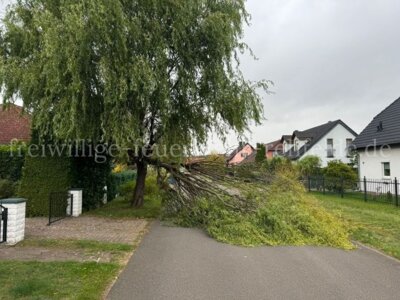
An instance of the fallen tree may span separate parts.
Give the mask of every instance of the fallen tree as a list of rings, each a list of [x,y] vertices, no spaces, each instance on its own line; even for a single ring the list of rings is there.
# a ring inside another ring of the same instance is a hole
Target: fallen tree
[[[291,167],[278,167],[274,172],[266,173],[264,168],[256,165],[244,166],[241,175],[233,176],[227,175],[227,169],[215,161],[206,161],[201,163],[189,164],[174,166],[163,164],[159,166],[166,169],[173,179],[165,188],[167,196],[164,202],[163,215],[163,220],[180,226],[199,227],[207,231],[209,235],[220,241],[237,245],[249,246],[270,245],[321,245],[347,249],[353,248],[346,228],[342,222],[322,208],[312,195],[306,193],[304,188],[299,181],[296,171]]]

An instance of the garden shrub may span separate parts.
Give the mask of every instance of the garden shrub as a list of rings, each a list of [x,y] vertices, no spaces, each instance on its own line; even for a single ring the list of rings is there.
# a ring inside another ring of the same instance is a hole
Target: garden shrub
[[[151,170],[149,170],[146,178],[145,191],[145,195],[149,196],[156,195],[159,193],[159,188],[157,184],[157,177],[155,173]],[[132,198],[136,182],[134,181],[136,180],[129,180],[119,186],[118,191],[119,195],[127,200]]]
[[[296,165],[302,177],[315,176],[317,176],[321,174],[321,166],[322,162],[320,158],[321,157],[310,155],[307,156],[298,161]]]
[[[258,189],[256,184],[252,184],[252,193],[246,195],[246,199],[252,202],[251,206],[256,205],[255,209],[248,212],[241,212],[231,208],[231,205],[226,205],[227,201],[235,201],[231,197],[211,197],[198,199],[190,206],[184,206],[180,209],[175,211],[169,207],[170,201],[166,199],[162,217],[166,221],[182,226],[204,228],[209,235],[219,241],[236,245],[249,246],[269,245],[273,246],[282,245],[321,245],[349,249],[353,247],[349,239],[348,233],[343,224],[319,205],[312,195],[306,193],[303,187],[297,180],[297,176],[289,167],[288,171],[279,169],[265,195],[263,189]]]
[[[326,189],[333,191],[339,192],[343,189],[353,189],[358,181],[358,175],[355,169],[348,165],[338,160],[334,160],[329,162],[327,167],[323,171],[325,178],[325,185]]]
[[[22,178],[18,194],[22,197],[27,199],[27,216],[47,216],[49,207],[49,195],[53,192],[63,192],[68,190],[72,186],[71,160],[66,157],[44,157],[40,156],[36,157],[31,156],[27,156],[23,170]]]
[[[111,161],[108,157],[104,163],[96,162],[95,157],[77,157],[72,159],[72,187],[83,189],[83,209],[88,210],[99,207],[102,203],[105,191],[103,187],[107,186],[107,198],[110,202],[115,196],[115,190],[113,186],[113,183],[110,178],[112,169]]]
[[[26,147],[22,145],[9,146],[5,145],[0,145],[0,179],[7,179],[15,182],[20,180],[22,175],[22,169],[24,164]]]
[[[12,181],[4,179],[0,179],[0,199],[7,198],[9,198],[15,195],[15,185]]]

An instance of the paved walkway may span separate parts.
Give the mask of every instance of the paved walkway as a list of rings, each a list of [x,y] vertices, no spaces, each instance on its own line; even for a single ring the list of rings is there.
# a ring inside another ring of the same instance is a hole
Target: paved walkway
[[[148,223],[146,220],[134,219],[116,219],[87,216],[82,216],[78,218],[67,218],[52,224],[51,226],[47,226],[49,220],[45,218],[30,218],[26,219],[26,238],[60,239],[76,239],[93,240],[105,242],[132,244],[137,240],[139,234],[144,230]]]
[[[245,248],[232,246],[216,242],[198,230],[166,227],[154,223],[152,228],[110,292],[108,299],[163,300],[219,299],[358,299],[400,299],[400,263],[375,252],[364,248],[349,252],[328,248],[304,247],[275,247]]]

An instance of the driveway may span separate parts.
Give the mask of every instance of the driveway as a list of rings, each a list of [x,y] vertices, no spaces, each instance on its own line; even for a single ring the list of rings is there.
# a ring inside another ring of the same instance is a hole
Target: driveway
[[[350,299],[400,299],[400,262],[365,248],[352,251],[344,251],[336,249],[311,247],[276,247],[244,248],[222,244],[208,237],[201,230],[168,227],[164,227],[155,222],[150,231],[110,292],[108,299],[162,300],[219,299]]]

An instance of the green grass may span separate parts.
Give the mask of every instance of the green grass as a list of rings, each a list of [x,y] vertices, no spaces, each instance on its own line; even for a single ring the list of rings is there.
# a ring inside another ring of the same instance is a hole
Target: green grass
[[[95,210],[90,211],[86,214],[104,217],[117,218],[156,218],[159,216],[161,208],[161,197],[146,197],[145,195],[144,204],[142,208],[131,208],[130,201],[123,197],[119,197],[110,202],[104,206]]]
[[[130,201],[133,195],[135,186],[135,180],[129,181],[123,184],[118,188],[120,196],[108,203],[104,206],[95,210],[89,212],[86,214],[104,217],[117,218],[143,218],[150,219],[157,218],[160,214],[163,195],[157,184],[157,178],[154,172],[149,172],[149,175],[147,176],[144,194],[144,205],[140,208],[132,208]]]
[[[0,299],[101,299],[106,288],[115,277],[125,262],[127,255],[136,247],[132,245],[113,243],[107,243],[95,241],[75,240],[42,240],[26,239],[14,247],[38,247],[50,250],[53,249],[74,249],[82,251],[87,254],[97,254],[100,252],[109,252],[112,256],[111,263],[79,262],[36,262],[0,261]]]
[[[117,274],[120,267],[118,264],[103,263],[99,264],[95,263],[57,262],[30,262],[4,261],[0,263],[0,299],[101,299],[103,293],[105,288],[113,279]]]
[[[351,231],[351,235],[353,239],[382,251],[390,255],[400,259],[400,209],[390,204],[371,202],[365,202],[361,199],[350,197],[347,195],[342,200],[339,196],[333,195],[323,195],[315,192],[315,197],[320,200],[323,206],[342,218],[349,224]]]
[[[81,240],[36,240],[28,239],[23,241],[16,246],[21,247],[38,247],[51,248],[74,249],[79,249],[91,251],[96,252],[96,251],[117,252],[128,252],[133,250],[134,246],[126,244],[112,243],[107,243],[95,241]]]

